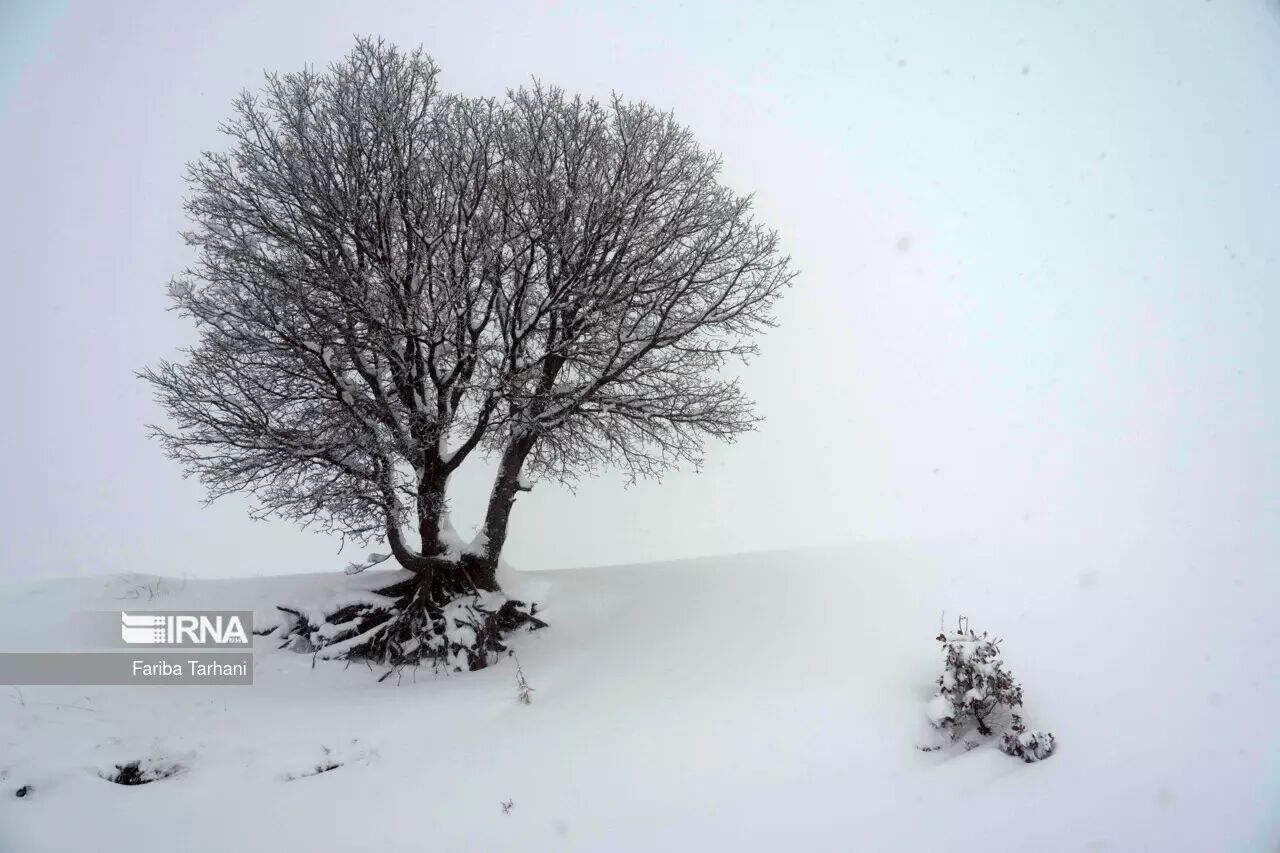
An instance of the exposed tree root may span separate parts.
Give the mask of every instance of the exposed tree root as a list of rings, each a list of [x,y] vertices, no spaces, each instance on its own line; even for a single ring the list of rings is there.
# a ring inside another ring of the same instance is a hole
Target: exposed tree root
[[[468,591],[442,600],[416,577],[376,591],[378,595],[394,601],[391,605],[369,602],[350,603],[325,614],[322,624],[314,624],[303,612],[285,607],[277,608],[291,617],[277,635],[285,646],[313,655],[313,659],[343,659],[393,667],[431,665],[434,669],[455,672],[480,670],[490,665],[508,650],[504,639],[519,629],[536,630],[547,626],[537,615],[537,605],[507,598],[500,592]]]

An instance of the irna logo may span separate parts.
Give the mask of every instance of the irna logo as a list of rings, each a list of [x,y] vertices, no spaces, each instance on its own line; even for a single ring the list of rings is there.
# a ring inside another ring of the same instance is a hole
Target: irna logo
[[[244,618],[236,612],[202,613],[131,614],[121,611],[121,637],[126,644],[141,645],[207,646],[212,645],[249,646],[249,640]]]

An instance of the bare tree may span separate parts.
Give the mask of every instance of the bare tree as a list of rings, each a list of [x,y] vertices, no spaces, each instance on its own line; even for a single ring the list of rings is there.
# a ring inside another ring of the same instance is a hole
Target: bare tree
[[[720,158],[699,148],[686,128],[650,106],[613,99],[607,104],[565,96],[561,90],[537,87],[509,94],[504,117],[501,180],[508,225],[504,241],[499,306],[494,320],[502,340],[500,382],[503,412],[486,443],[500,453],[500,464],[476,550],[486,572],[492,573],[504,545],[512,503],[533,477],[567,480],[601,464],[621,465],[633,477],[654,475],[681,461],[700,463],[704,437],[731,439],[757,420],[736,381],[721,376],[725,361],[755,353],[752,334],[771,323],[770,308],[793,275],[773,233],[752,220],[750,198],[736,195],[719,183]]]
[[[213,497],[244,490],[256,495],[262,512],[326,526],[359,539],[385,536],[402,566],[427,575],[441,562],[440,528],[447,478],[479,444],[497,399],[476,378],[498,293],[484,288],[485,268],[495,256],[496,195],[485,190],[495,163],[496,104],[439,95],[434,64],[419,52],[406,55],[377,42],[362,39],[348,58],[324,73],[269,75],[261,95],[242,94],[223,130],[232,143],[229,153],[207,153],[190,167],[188,211],[196,226],[186,237],[199,251],[198,263],[171,286],[177,307],[196,321],[202,337],[183,364],[164,363],[145,373],[176,426],[156,431],[169,453],[203,478]],[[421,545],[413,549],[401,529],[412,512]]]
[[[168,453],[207,485],[211,497],[249,491],[260,512],[323,526],[359,540],[382,539],[436,601],[470,588],[493,589],[514,497],[538,478],[568,480],[600,464],[620,464],[634,476],[652,475],[683,461],[698,462],[705,436],[730,439],[756,422],[750,404],[719,368],[753,352],[752,334],[770,323],[770,308],[792,275],[772,233],[752,221],[749,202],[718,183],[719,159],[696,145],[687,129],[645,104],[575,100],[554,89],[519,90],[498,101],[440,94],[432,60],[367,39],[327,71],[268,76],[260,94],[242,94],[223,129],[231,150],[207,153],[189,167],[189,242],[198,249],[197,262],[170,285],[175,305],[198,324],[200,342],[179,361],[144,371],[173,425],[154,429]],[[494,454],[500,462],[482,531],[469,547],[450,550],[442,537],[449,475],[475,451]]]

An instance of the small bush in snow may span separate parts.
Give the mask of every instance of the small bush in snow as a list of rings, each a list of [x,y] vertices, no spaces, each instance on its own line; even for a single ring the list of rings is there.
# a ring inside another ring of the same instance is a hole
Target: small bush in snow
[[[1053,734],[1037,731],[1028,731],[1018,714],[1013,714],[1010,730],[1003,734],[999,749],[1009,755],[1021,758],[1028,764],[1051,756],[1057,747]]]
[[[1010,709],[1022,704],[1022,689],[1006,669],[1000,657],[1000,639],[990,639],[985,631],[981,636],[968,627],[967,621],[962,618],[957,631],[940,633],[936,639],[943,644],[945,655],[945,670],[938,679],[939,693],[929,705],[929,719],[938,728],[952,728],[955,737],[959,736],[959,725],[969,718],[976,720],[978,732],[983,735],[993,734],[985,719],[1000,705]]]
[[[942,644],[945,656],[945,670],[937,681],[939,691],[928,707],[929,720],[935,727],[952,731],[952,741],[959,739],[966,723],[973,720],[980,735],[993,735],[987,720],[1001,706],[1011,713],[1011,724],[998,746],[1002,752],[1032,762],[1046,758],[1054,752],[1056,744],[1053,734],[1027,730],[1015,709],[1022,705],[1022,688],[1005,667],[1000,655],[1001,640],[990,638],[985,632],[980,635],[969,627],[967,620],[961,618],[956,631],[939,633],[937,640]],[[965,740],[966,752],[979,745],[976,741]]]

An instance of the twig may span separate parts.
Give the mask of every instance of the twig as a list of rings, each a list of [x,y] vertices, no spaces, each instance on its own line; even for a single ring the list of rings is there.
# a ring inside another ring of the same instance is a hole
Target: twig
[[[531,704],[531,694],[535,689],[528,684],[518,658],[513,649],[510,654],[515,661],[516,666],[517,688],[517,696],[519,701],[523,704]]]

